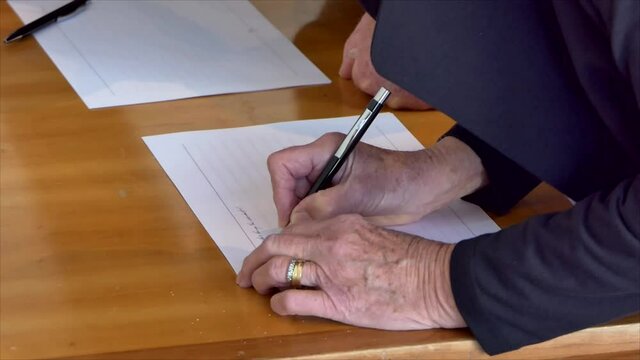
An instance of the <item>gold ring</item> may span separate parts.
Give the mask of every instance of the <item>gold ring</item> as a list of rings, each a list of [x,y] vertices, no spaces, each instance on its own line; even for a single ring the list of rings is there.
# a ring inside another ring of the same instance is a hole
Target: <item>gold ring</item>
[[[302,276],[302,272],[304,265],[305,261],[303,260],[292,258],[290,262],[287,270],[286,279],[290,284],[292,288],[300,288],[301,284]]]

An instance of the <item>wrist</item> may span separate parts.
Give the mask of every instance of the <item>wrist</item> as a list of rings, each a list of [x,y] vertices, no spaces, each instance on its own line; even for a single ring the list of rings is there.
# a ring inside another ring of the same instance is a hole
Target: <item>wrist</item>
[[[444,328],[455,328],[464,327],[467,325],[457,307],[451,286],[450,271],[450,263],[455,244],[443,244],[436,261],[438,269],[436,274],[440,274],[435,281],[436,286],[435,286],[439,307],[443,316],[439,325]]]
[[[430,170],[429,188],[433,189],[435,184],[440,191],[436,192],[437,198],[430,201],[441,206],[453,200],[461,198],[474,192],[484,186],[488,184],[488,177],[481,160],[473,150],[463,142],[454,137],[443,137],[439,142],[425,150],[423,155],[427,158],[425,162]]]
[[[460,140],[454,137],[444,137],[430,149],[434,152],[441,155],[438,156],[444,159],[440,164],[443,176],[450,181],[452,189],[451,190],[456,192],[458,198],[471,194],[488,183],[488,177],[481,160],[473,149]]]
[[[455,245],[442,243],[428,240],[422,240],[425,242],[423,262],[425,266],[423,270],[424,277],[421,280],[420,289],[422,290],[425,318],[424,324],[429,328],[454,328],[465,327],[466,324],[457,307],[452,291],[450,277],[450,260]]]

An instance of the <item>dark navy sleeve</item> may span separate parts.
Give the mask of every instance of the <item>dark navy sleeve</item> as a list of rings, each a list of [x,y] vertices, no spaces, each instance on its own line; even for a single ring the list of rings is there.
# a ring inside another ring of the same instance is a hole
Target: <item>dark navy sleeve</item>
[[[381,0],[360,0],[360,2],[365,11],[372,17],[376,19]]]
[[[640,311],[640,174],[621,183],[612,190],[600,192],[576,204],[574,208],[565,212],[537,217],[494,234],[486,235],[457,244],[452,255],[450,268],[452,289],[456,303],[463,317],[485,351],[490,354],[505,352]]]
[[[511,350],[640,311],[640,166],[639,117],[640,1],[624,1],[383,1],[377,11],[371,59],[378,73],[458,121],[470,134],[452,133],[476,150],[489,174],[491,186],[481,190],[504,199],[506,209],[528,189],[521,189],[508,195],[499,193],[498,181],[509,178],[509,171],[494,170],[504,158],[488,155],[494,150],[578,202],[574,208],[565,212],[537,217],[499,232],[459,243],[451,256],[451,282],[457,306],[482,347],[490,354]],[[473,136],[483,140],[473,146]]]

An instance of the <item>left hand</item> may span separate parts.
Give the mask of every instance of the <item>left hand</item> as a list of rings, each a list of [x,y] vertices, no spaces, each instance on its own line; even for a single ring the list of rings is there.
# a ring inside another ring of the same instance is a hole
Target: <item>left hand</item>
[[[369,14],[365,13],[345,43],[343,52],[343,56],[339,74],[343,79],[352,79],[356,87],[373,97],[378,90],[382,86],[390,90],[391,94],[385,105],[393,109],[424,110],[431,109],[432,107],[402,88],[379,75],[373,66],[370,54],[373,35],[376,21]]]
[[[270,236],[245,259],[236,282],[242,287],[253,287],[261,294],[268,294],[274,289],[284,289],[290,285],[286,280],[286,272],[291,258],[306,260],[301,282],[305,289],[288,289],[274,295],[271,299],[272,310],[281,315],[312,315],[359,326],[397,330],[422,329],[438,327],[450,328],[466,326],[454,302],[449,279],[449,262],[453,245],[423,239],[419,237],[378,227],[367,222],[360,215],[342,215],[331,219],[319,221],[307,220],[290,225],[280,234]]]

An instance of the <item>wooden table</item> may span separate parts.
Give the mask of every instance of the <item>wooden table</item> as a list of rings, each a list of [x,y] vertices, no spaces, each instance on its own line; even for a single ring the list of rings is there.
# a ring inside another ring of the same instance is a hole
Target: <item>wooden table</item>
[[[1,359],[70,357],[138,359],[293,357],[352,358],[404,357],[409,358],[476,358],[486,356],[466,329],[392,332],[356,328],[320,319],[277,316],[270,311],[268,298],[235,286],[233,271],[141,140],[144,135],[181,131],[242,126],[289,120],[353,115],[359,113],[369,98],[337,76],[343,43],[362,12],[356,1],[256,1],[254,5],[332,80],[331,85],[217,96],[89,111],[33,38],[1,47],[0,127],[1,143]],[[589,354],[617,353],[618,358],[636,358],[640,347],[640,329],[637,316],[502,355],[517,358],[555,358]],[[548,186],[542,186],[520,203],[509,215],[495,219],[503,227],[535,214],[567,208],[564,198]],[[430,144],[454,122],[439,112],[400,112],[395,113],[424,144]],[[2,37],[21,24],[6,2],[0,3]]]

